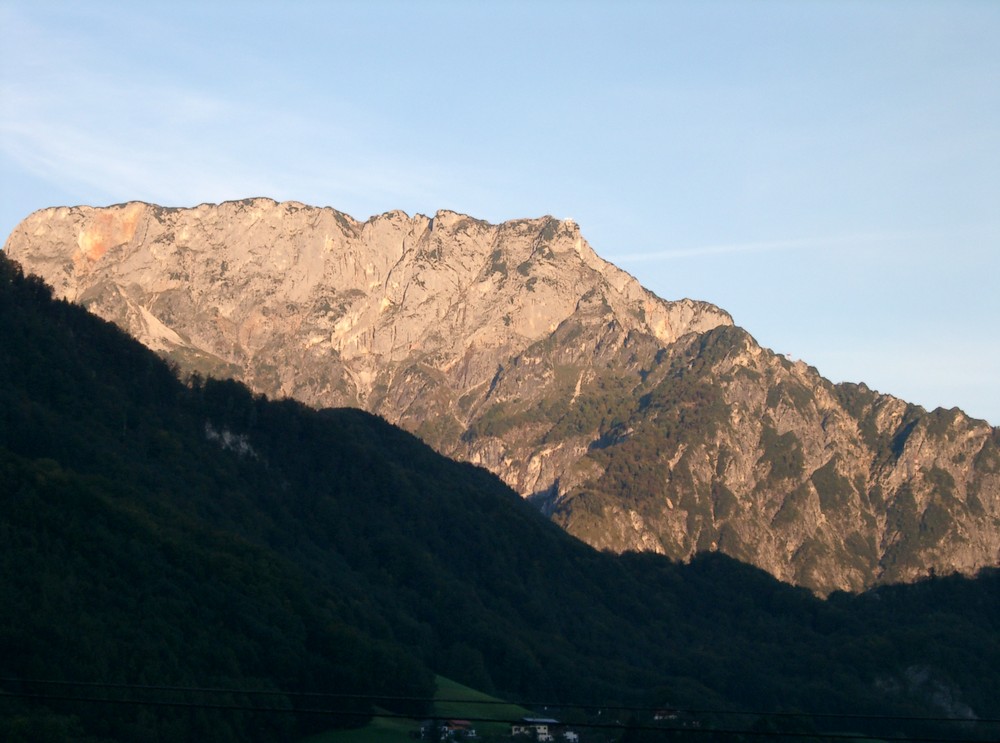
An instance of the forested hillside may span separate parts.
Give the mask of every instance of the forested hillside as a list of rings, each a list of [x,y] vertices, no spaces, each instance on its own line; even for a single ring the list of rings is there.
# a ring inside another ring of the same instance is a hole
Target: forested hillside
[[[444,459],[407,433],[359,410],[311,410],[296,402],[267,400],[234,382],[195,378],[183,382],[152,352],[78,307],[51,298],[51,290],[0,254],[0,737],[6,740],[286,740],[322,727],[363,723],[371,699],[338,700],[332,716],[246,709],[317,707],[303,692],[379,696],[430,697],[434,672],[509,697],[592,704],[636,703],[716,710],[872,715],[876,719],[813,718],[813,728],[989,740],[998,732],[992,724],[934,722],[927,717],[1000,718],[1000,573],[989,569],[973,580],[952,575],[855,596],[837,592],[825,601],[721,555],[705,555],[683,565],[653,554],[605,555],[568,536],[486,471]],[[230,689],[207,700],[192,692],[140,692],[139,686]],[[43,681],[126,685],[130,688],[54,686]],[[395,702],[397,711],[420,715],[420,702]],[[84,704],[56,698],[77,695],[111,700]]]

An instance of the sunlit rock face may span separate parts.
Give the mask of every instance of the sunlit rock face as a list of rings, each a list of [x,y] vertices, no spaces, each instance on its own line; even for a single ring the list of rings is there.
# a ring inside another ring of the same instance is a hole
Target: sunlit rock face
[[[257,199],[173,210],[136,202],[107,208],[56,208],[35,213],[18,226],[4,247],[11,256],[52,284],[58,294],[114,322],[189,372],[235,377],[272,397],[294,397],[313,406],[362,406],[419,435],[441,452],[491,469],[571,532],[599,548],[653,550],[682,560],[701,550],[720,550],[820,593],[1000,564],[1000,439],[996,430],[955,410],[930,412],[859,385],[832,385],[810,367],[764,350],[723,311],[704,302],[662,300],[595,254],[573,222],[544,217],[494,225],[445,210],[431,217],[391,212],[361,222],[332,209]]]

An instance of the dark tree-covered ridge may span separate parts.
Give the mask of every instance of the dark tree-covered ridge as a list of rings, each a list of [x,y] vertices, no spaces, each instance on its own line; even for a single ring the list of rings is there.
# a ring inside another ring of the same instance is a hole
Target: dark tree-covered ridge
[[[599,705],[620,702],[697,708],[877,715],[1000,717],[1000,575],[988,570],[975,579],[944,577],[859,595],[835,594],[826,602],[716,553],[680,565],[653,554],[608,555],[569,537],[486,471],[444,459],[407,433],[359,410],[311,410],[296,402],[267,400],[235,382],[196,378],[182,384],[163,361],[113,327],[52,296],[46,286],[0,255],[0,679],[0,715],[0,736],[8,739],[175,740],[278,740],[324,725],[359,723],[362,702],[337,717],[63,703],[26,697],[38,679],[283,692],[269,706],[294,707],[301,691],[427,697],[436,672],[481,689],[514,697]],[[947,734],[951,727],[902,721],[880,728],[878,721],[851,723],[880,732]],[[231,692],[231,706],[253,706],[258,698]],[[980,726],[961,730],[966,738],[995,732]],[[424,711],[411,704],[398,709],[416,715]]]

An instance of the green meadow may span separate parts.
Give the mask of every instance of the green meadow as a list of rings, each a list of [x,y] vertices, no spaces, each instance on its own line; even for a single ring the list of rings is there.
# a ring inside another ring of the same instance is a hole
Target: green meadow
[[[441,676],[437,676],[433,715],[427,715],[444,720],[452,719],[471,720],[479,738],[508,737],[510,729],[510,722],[535,714],[531,710],[504,701]],[[377,714],[386,716],[376,716],[364,727],[348,730],[333,730],[304,739],[301,743],[400,743],[413,740],[412,734],[417,734],[421,720],[395,717],[381,709],[376,708]]]

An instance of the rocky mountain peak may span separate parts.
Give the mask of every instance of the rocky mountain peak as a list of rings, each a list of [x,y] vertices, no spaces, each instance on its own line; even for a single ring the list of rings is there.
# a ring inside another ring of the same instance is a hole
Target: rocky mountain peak
[[[155,331],[157,349],[204,353],[240,366],[270,343],[277,331],[310,329],[304,344],[311,355],[332,354],[363,367],[352,379],[359,400],[370,396],[379,365],[399,362],[417,353],[444,369],[461,362],[475,374],[474,385],[489,380],[496,365],[477,362],[479,356],[518,350],[549,334],[576,312],[583,296],[598,297],[620,323],[669,343],[684,333],[732,322],[727,313],[700,302],[666,303],[645,290],[633,278],[597,256],[572,221],[543,217],[495,225],[450,211],[440,210],[431,218],[392,210],[362,223],[337,211],[260,198],[185,209],[166,209],[136,202],[102,209],[83,207],[45,210],[29,217],[9,239],[11,255],[31,254],[30,263],[51,279],[59,295],[88,305],[104,301],[93,289],[115,285],[118,307],[114,314],[143,338],[183,313],[203,325],[170,339]],[[77,247],[67,255],[67,240]],[[295,394],[294,385],[278,391]]]
[[[720,550],[765,569],[781,579],[825,592],[1000,564],[1000,433],[955,411],[928,411],[859,385],[832,385],[811,367],[764,350],[722,310],[704,302],[662,300],[594,252],[573,221],[544,217],[493,224],[443,209],[431,217],[392,211],[361,222],[336,210],[267,199],[246,200],[174,210],[138,202],[104,208],[62,207],[34,213],[15,229],[5,247],[7,254],[51,283],[58,295],[85,305],[191,372],[234,377],[273,397],[290,396],[317,407],[360,406],[421,436],[444,454],[487,467],[576,535],[600,548],[654,550],[683,560],[703,550]]]

